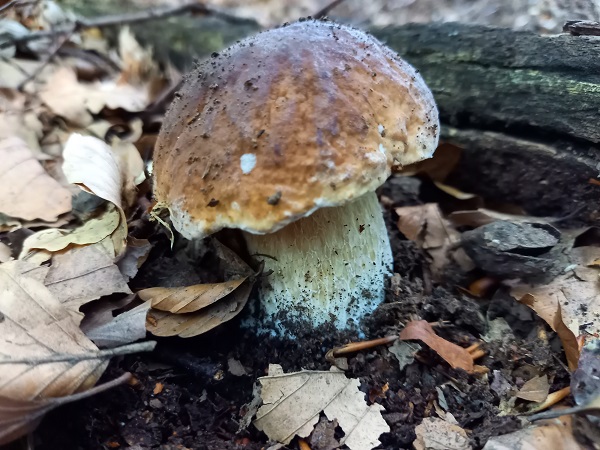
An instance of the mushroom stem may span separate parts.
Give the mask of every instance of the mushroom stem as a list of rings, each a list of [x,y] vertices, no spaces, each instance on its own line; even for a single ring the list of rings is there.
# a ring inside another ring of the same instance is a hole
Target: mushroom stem
[[[294,334],[293,326],[309,323],[312,327],[331,321],[337,329],[345,329],[357,325],[364,316],[372,312],[384,299],[385,278],[390,272],[393,260],[386,228],[376,194],[371,192],[341,206],[321,208],[309,216],[293,222],[277,232],[266,235],[256,235],[244,232],[250,254],[271,256],[264,259],[266,271],[272,270],[271,275],[262,279],[259,288],[260,302],[265,321],[273,321],[279,334]]]

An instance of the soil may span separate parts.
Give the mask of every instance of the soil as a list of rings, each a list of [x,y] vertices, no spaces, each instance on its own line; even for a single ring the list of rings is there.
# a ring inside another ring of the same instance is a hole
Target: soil
[[[380,191],[386,198],[386,218],[395,258],[395,275],[390,282],[386,300],[364,324],[365,340],[398,333],[406,322],[418,317],[438,324],[435,328],[439,335],[464,347],[480,341],[487,355],[476,362],[490,370],[486,375],[470,375],[460,370],[453,370],[434,352],[423,346],[414,362],[402,368],[386,345],[348,357],[347,377],[359,378],[368,402],[379,402],[385,409],[383,416],[392,430],[380,437],[382,450],[412,448],[416,427],[424,417],[436,416],[436,408],[448,411],[467,432],[474,448],[482,448],[488,438],[518,429],[523,422],[515,416],[500,416],[502,406],[511,395],[498,387],[507,380],[516,388],[535,374],[547,374],[554,390],[568,386],[570,376],[560,363],[562,352],[552,332],[526,308],[518,305],[501,289],[484,299],[473,299],[456,289],[474,277],[451,267],[441,280],[432,280],[425,254],[396,229],[393,207],[421,203],[422,182],[415,177],[391,180]],[[258,336],[240,326],[243,317],[239,317],[202,336],[189,339],[161,338],[154,353],[123,357],[112,361],[103,378],[107,381],[128,371],[134,375],[134,382],[79,402],[62,407],[48,414],[32,437],[36,450],[50,450],[131,448],[138,449],[185,449],[212,450],[269,448],[268,438],[252,426],[238,432],[247,403],[253,399],[253,386],[257,378],[265,375],[269,364],[280,364],[285,371],[329,369],[330,363],[324,358],[328,350],[359,338],[351,333],[341,333],[326,326],[306,332],[295,340]],[[188,257],[194,253],[182,240],[173,252],[161,237],[135,281],[135,289],[153,285],[168,285],[211,280],[210,263]],[[511,329],[494,334],[494,318],[505,319]],[[331,438],[341,432],[325,421],[319,428]],[[314,442],[312,450],[329,448]],[[295,439],[286,449],[299,449]]]

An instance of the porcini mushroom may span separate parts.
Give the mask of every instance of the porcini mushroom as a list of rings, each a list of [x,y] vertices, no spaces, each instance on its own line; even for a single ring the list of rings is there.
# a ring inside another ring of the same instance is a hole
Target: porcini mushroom
[[[325,21],[305,20],[260,34],[240,42],[200,64],[185,80],[166,116],[154,153],[155,195],[159,205],[168,206],[174,227],[186,238],[202,238],[225,228],[242,229],[251,254],[266,255],[264,261],[271,275],[260,280],[259,294],[265,317],[274,321],[275,332],[288,331],[297,320],[314,326],[330,321],[339,328],[351,327],[383,301],[385,278],[392,266],[390,244],[375,190],[385,181],[393,169],[432,156],[438,141],[438,113],[431,93],[416,70],[373,37],[356,29]]]

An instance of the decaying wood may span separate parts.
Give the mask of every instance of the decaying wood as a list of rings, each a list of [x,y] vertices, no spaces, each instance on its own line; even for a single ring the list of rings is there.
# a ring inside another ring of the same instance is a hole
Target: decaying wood
[[[464,190],[478,193],[492,200],[513,200],[534,214],[576,215],[579,220],[597,220],[600,189],[588,181],[599,176],[600,158],[600,37],[571,35],[543,36],[533,33],[454,23],[440,24],[417,24],[373,30],[374,34],[418,68],[433,92],[439,107],[442,124],[442,139],[465,149],[465,154],[453,181]]]
[[[445,122],[456,125],[528,127],[553,133],[562,133],[600,144],[600,128],[597,123],[600,112],[600,37],[573,35],[543,36],[532,33],[453,23],[441,24],[411,24],[406,26],[376,30],[375,34],[420,70],[427,83],[433,91]]]

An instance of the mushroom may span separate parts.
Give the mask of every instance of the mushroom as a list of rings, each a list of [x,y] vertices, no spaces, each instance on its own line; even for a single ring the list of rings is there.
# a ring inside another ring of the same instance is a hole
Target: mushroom
[[[370,35],[356,29],[326,21],[306,20],[261,33],[238,43],[200,64],[187,78],[166,115],[154,154],[154,192],[159,205],[168,207],[174,227],[186,238],[203,238],[224,228],[242,229],[250,253],[264,257],[265,267],[272,275],[260,279],[259,292],[263,326],[271,321],[274,333],[293,333],[297,324],[316,326],[329,321],[342,330],[356,325],[384,299],[385,279],[392,269],[392,253],[376,190],[394,169],[432,156],[438,141],[438,112],[431,93],[416,70]]]

